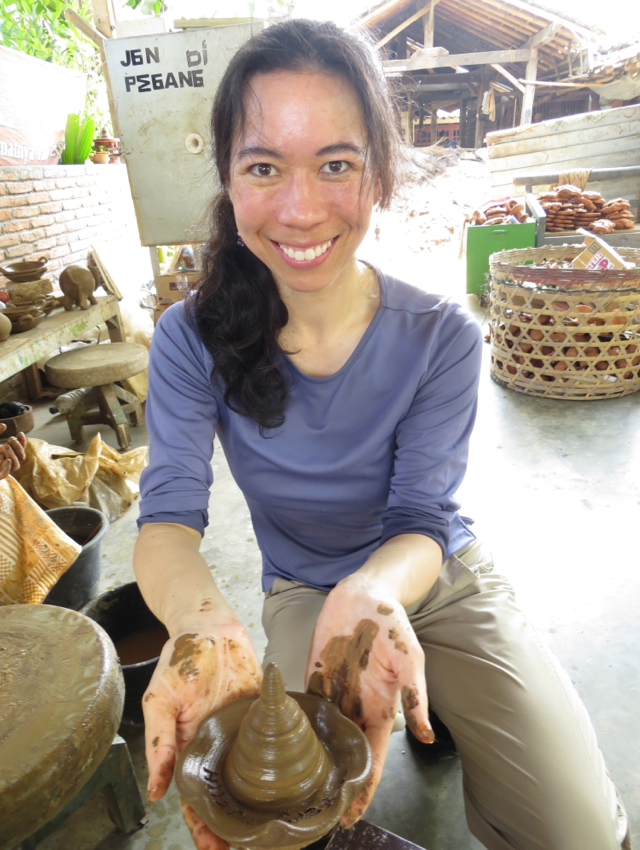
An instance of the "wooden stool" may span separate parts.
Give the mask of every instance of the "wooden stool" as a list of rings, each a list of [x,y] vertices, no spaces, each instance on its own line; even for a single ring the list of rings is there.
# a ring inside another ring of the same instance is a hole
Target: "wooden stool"
[[[139,399],[133,394],[126,391],[116,383],[140,373],[148,366],[148,351],[144,345],[131,343],[112,343],[100,345],[93,345],[72,350],[53,357],[45,364],[46,379],[54,386],[72,389],[92,387],[93,392],[85,396],[68,418],[71,436],[77,442],[82,442],[83,437],[82,426],[87,424],[106,423],[115,430],[120,448],[125,449],[131,445],[129,422],[133,425],[142,424],[142,409]],[[99,411],[89,412],[97,404]]]
[[[94,622],[74,611],[49,605],[0,605],[0,655],[1,659],[0,716],[3,722],[0,744],[0,847],[10,847],[18,844],[40,829],[68,804],[89,781],[110,751],[121,717],[124,695],[124,682],[114,646],[104,630]]]

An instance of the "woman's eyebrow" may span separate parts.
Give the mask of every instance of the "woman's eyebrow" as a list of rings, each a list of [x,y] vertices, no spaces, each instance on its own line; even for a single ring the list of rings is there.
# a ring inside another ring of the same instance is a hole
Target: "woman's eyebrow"
[[[323,156],[345,152],[350,152],[355,154],[360,157],[363,157],[363,149],[349,142],[339,142],[334,144],[328,145],[320,149],[316,152],[316,156],[321,157]]]
[[[361,158],[364,156],[363,149],[349,142],[338,142],[333,144],[325,146],[318,150],[315,155],[318,157],[349,152],[354,154]],[[250,145],[239,150],[234,158],[238,161],[245,157],[250,157],[263,156],[269,158],[283,160],[283,155],[279,152],[270,148],[254,145]]]
[[[270,158],[281,159],[283,158],[282,154],[275,150],[259,146],[248,146],[239,150],[236,155],[236,160],[240,160],[245,157],[262,156]]]

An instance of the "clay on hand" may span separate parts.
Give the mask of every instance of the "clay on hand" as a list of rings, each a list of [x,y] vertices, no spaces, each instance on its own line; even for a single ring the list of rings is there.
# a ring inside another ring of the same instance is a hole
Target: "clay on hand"
[[[315,628],[307,669],[307,691],[334,702],[347,717],[352,720],[364,731],[372,750],[373,770],[370,781],[341,820],[341,826],[350,827],[364,814],[381,777],[392,727],[400,702],[408,725],[415,736],[425,743],[433,743],[434,736],[429,722],[423,652],[402,606],[396,600],[383,598],[359,585],[345,580],[337,585],[327,597]]]
[[[218,708],[237,699],[255,695],[259,689],[261,678],[260,664],[244,627],[238,622],[207,625],[206,632],[183,634],[165,644],[148,688],[143,698],[146,752],[149,771],[148,798],[152,802],[164,796],[171,781],[177,756],[187,742],[193,737],[202,719]],[[198,817],[186,818],[198,850],[227,850],[227,846],[206,829],[202,829]]]
[[[0,446],[0,480],[4,479],[10,474],[15,473],[26,459],[26,452],[25,450],[27,439],[24,433],[20,432],[16,437],[10,437],[6,443]],[[7,427],[5,424],[0,424],[0,435],[3,434]]]

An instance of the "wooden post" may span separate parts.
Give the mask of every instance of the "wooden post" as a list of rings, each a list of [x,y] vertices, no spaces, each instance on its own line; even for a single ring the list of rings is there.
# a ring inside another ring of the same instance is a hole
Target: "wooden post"
[[[434,45],[434,35],[435,13],[435,4],[434,0],[430,0],[429,14],[423,17],[423,46],[426,48],[432,48]]]
[[[396,50],[398,58],[404,60],[407,58],[407,35],[406,30],[398,34],[397,41],[397,50]]]
[[[438,140],[438,133],[437,104],[432,104],[431,119],[431,145],[436,144]]]
[[[94,25],[99,32],[104,36],[108,38],[112,38],[114,34],[116,15],[113,0],[92,0],[92,5]]]
[[[525,92],[523,98],[521,121],[521,125],[531,124],[533,115],[533,106],[535,94],[535,85],[530,85],[526,84],[530,81],[535,81],[537,76],[538,52],[538,48],[531,49],[531,56],[527,64],[526,70],[526,74]]]
[[[474,148],[478,148],[481,147],[484,134],[484,130],[483,121],[481,117],[482,113],[482,107],[484,92],[484,87],[482,83],[478,88],[478,93],[476,103],[476,118],[475,127]]]
[[[466,114],[467,102],[466,98],[462,98],[460,104],[459,136],[459,147],[465,147],[464,140],[465,142],[466,128]]]

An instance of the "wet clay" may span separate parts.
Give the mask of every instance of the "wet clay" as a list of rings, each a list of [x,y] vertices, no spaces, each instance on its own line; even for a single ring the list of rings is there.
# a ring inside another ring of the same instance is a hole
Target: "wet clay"
[[[244,698],[228,704],[204,720],[193,739],[185,746],[176,769],[176,781],[181,795],[213,831],[231,845],[250,850],[299,850],[326,834],[339,820],[368,781],[371,773],[371,754],[363,733],[332,704],[310,694],[286,694],[279,670],[274,663],[266,667],[260,698]]]
[[[331,639],[320,655],[324,667],[323,672],[314,672],[309,681],[308,692],[323,697],[337,705],[342,713],[361,726],[363,719],[361,697],[360,674],[367,668],[369,655],[379,628],[373,620],[365,619],[360,621],[352,635],[340,635]]]
[[[253,703],[242,720],[237,736],[225,761],[222,774],[228,789],[235,798],[251,809],[277,814],[283,810],[302,806],[324,786],[330,766],[329,757],[312,729],[308,719],[298,704],[286,694],[280,673],[275,664],[270,664],[265,671],[260,698]]]
[[[164,645],[169,639],[169,634],[163,626],[154,627],[134,632],[114,642],[116,650],[122,666],[131,665],[158,658]]]
[[[178,672],[184,678],[197,678],[199,674],[199,670],[196,663],[198,659],[203,652],[211,648],[215,643],[214,638],[197,638],[197,634],[183,634],[175,642],[173,653],[169,663],[172,668],[179,665]]]
[[[394,645],[396,649],[404,654],[408,654],[408,650],[405,642],[401,640],[397,631],[394,627],[388,631],[388,636],[390,640],[394,641]]]
[[[410,730],[416,738],[426,743],[432,743],[435,739],[434,733],[424,723],[419,724],[411,710],[419,706],[418,692],[416,688],[411,688],[404,686],[402,690],[401,696],[403,712],[408,726]]]
[[[0,796],[0,847],[15,847],[42,826],[71,801],[95,771],[109,750],[120,721],[124,696],[124,682],[113,645],[105,631],[91,620],[72,610],[50,605],[6,605],[0,607]]]
[[[393,613],[393,609],[383,603],[380,603],[377,608],[377,612],[382,615],[387,616]]]

